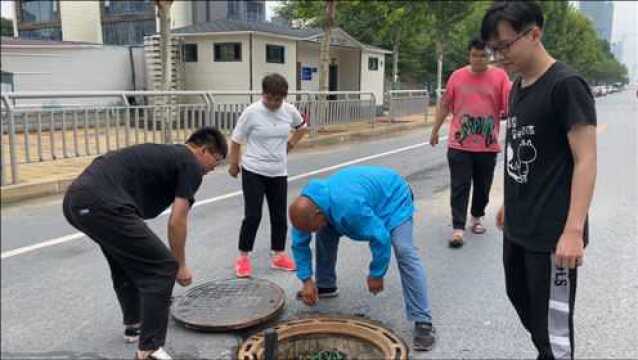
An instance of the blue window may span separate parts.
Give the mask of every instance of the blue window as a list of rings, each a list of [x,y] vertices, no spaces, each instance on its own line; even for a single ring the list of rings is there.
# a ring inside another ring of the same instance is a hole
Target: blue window
[[[41,23],[54,22],[58,21],[59,16],[58,11],[58,0],[22,0],[20,12],[22,22],[27,23]]]
[[[107,23],[102,23],[103,35],[103,40],[105,44],[114,45],[127,45],[142,44],[144,40],[144,36],[154,34],[156,31],[156,24],[154,18],[153,20],[123,21]]]
[[[121,15],[139,14],[154,13],[154,4],[149,0],[104,0],[103,2],[104,10],[104,14],[108,16]]]
[[[60,27],[51,27],[49,28],[42,28],[30,30],[20,30],[19,33],[20,37],[28,39],[48,40],[52,40],[61,41],[62,39],[62,33]]]

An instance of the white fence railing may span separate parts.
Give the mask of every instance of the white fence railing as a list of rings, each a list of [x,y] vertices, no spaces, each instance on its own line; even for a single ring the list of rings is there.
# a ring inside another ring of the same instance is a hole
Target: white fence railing
[[[424,114],[427,116],[430,98],[429,94],[427,90],[392,90],[385,93],[385,95],[388,102],[389,110],[389,116],[392,121],[405,116]]]
[[[0,130],[2,137],[0,159],[2,184],[16,184],[19,180],[19,168],[21,164],[49,161],[58,159],[98,155],[130,145],[149,142],[160,143],[171,143],[184,142],[191,132],[204,126],[214,126],[228,133],[234,128],[242,111],[260,96],[260,92],[236,91],[221,92],[209,91],[173,91],[169,92],[149,91],[86,91],[82,92],[46,92],[8,93],[2,95]],[[300,110],[311,130],[311,136],[315,135],[318,129],[349,122],[364,121],[374,125],[376,100],[372,92],[290,92],[288,100]],[[55,105],[41,105],[43,100],[48,103],[55,98]]]

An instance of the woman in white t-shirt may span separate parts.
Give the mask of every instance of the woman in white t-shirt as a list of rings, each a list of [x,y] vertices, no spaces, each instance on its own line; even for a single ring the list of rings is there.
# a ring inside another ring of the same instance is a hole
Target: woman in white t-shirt
[[[287,154],[307,132],[306,124],[298,110],[292,105],[284,101],[288,91],[288,84],[285,78],[278,74],[269,74],[262,81],[262,98],[245,109],[240,117],[231,137],[230,162],[229,174],[236,178],[240,171],[241,161],[242,182],[245,210],[245,215],[240,229],[239,248],[240,254],[235,263],[235,272],[237,277],[251,277],[252,269],[249,255],[253,248],[255,237],[261,220],[264,195],[268,203],[271,227],[271,248],[272,252],[271,267],[277,269],[293,272],[296,268],[293,260],[284,252],[287,232]],[[245,153],[241,156],[241,143],[246,145]]]

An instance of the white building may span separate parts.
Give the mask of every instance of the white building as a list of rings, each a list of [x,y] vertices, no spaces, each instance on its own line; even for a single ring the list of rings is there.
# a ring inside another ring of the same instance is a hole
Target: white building
[[[0,43],[1,60],[0,65],[3,74],[2,91],[38,91],[121,90],[132,90],[144,86],[145,72],[142,47],[127,47],[78,42],[62,42],[45,40],[19,39],[2,37]],[[43,103],[45,105],[60,105],[60,103]],[[106,99],[107,103],[119,100],[117,99]],[[41,101],[27,101],[26,103],[42,103]]]
[[[13,8],[15,12],[13,18],[16,37],[44,40],[63,41],[78,41],[112,45],[142,45],[144,36],[160,31],[154,0],[14,0]],[[171,5],[171,28],[177,28],[224,18],[243,21],[258,22],[265,22],[265,2],[261,0],[228,1],[198,0],[189,1],[177,0]]]
[[[315,91],[319,90],[319,54],[323,33],[322,29],[296,29],[268,23],[252,23],[224,20],[211,22],[175,29],[172,34],[180,39],[183,47],[184,75],[184,90],[261,90],[261,80],[266,74],[276,72],[286,77],[292,90],[302,90]],[[340,28],[333,30],[329,84],[330,91],[369,91],[374,93],[378,105],[382,105],[384,89],[384,69],[385,55],[392,52],[359,42]]]

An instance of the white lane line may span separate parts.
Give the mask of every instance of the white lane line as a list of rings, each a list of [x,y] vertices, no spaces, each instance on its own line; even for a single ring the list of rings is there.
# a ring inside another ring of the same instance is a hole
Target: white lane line
[[[79,232],[74,234],[64,236],[54,239],[46,241],[33,245],[19,248],[12,250],[6,251],[1,253],[1,259],[3,259],[19,255],[47,247],[68,242],[74,240],[81,238],[85,235]]]
[[[360,158],[297,175],[288,178],[288,182],[295,181],[355,164],[407,151],[415,149],[429,144],[427,141],[377,154]],[[44,248],[64,243],[81,238],[85,235],[81,232],[76,233],[45,241],[37,244],[6,251],[1,253],[1,259],[4,259],[27,253]],[[194,204],[193,208],[213,203],[242,195],[242,191],[236,191],[230,193],[198,201]],[[166,215],[170,213],[170,207],[160,215]],[[447,140],[447,136],[442,136],[440,142]]]

